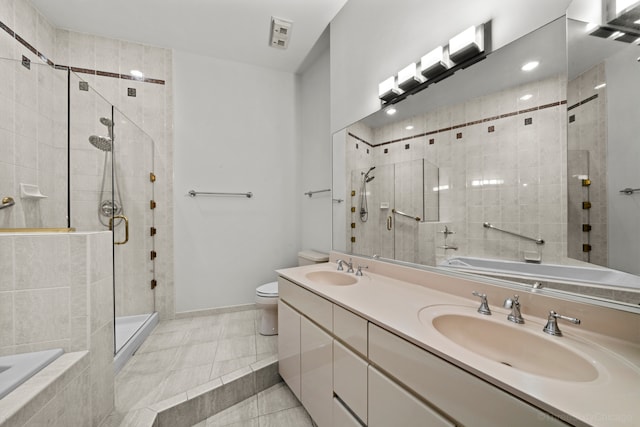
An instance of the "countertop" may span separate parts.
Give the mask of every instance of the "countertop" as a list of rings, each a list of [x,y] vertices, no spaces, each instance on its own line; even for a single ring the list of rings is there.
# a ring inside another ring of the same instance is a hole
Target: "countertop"
[[[545,340],[550,340],[582,355],[599,373],[594,381],[567,381],[540,376],[515,369],[479,355],[453,342],[430,326],[425,326],[419,317],[420,311],[428,307],[435,313],[447,313],[449,307],[453,310],[463,310],[485,317],[475,312],[480,302],[469,293],[469,298],[429,288],[429,280],[438,281],[441,289],[444,282],[451,281],[451,287],[455,286],[456,279],[426,271],[405,273],[402,280],[376,273],[376,268],[365,270],[355,285],[340,286],[310,281],[305,274],[314,271],[336,271],[336,263],[330,263],[277,270],[279,275],[355,313],[360,316],[539,408],[577,425],[606,427],[640,425],[640,344],[610,337],[558,321],[564,336],[556,337],[541,332],[547,319],[524,314],[525,324],[521,325],[507,321],[508,310],[490,304],[493,312],[491,320],[515,328],[526,328]],[[420,281],[407,281],[411,274],[421,275]],[[584,308],[581,312],[583,324],[589,320]]]

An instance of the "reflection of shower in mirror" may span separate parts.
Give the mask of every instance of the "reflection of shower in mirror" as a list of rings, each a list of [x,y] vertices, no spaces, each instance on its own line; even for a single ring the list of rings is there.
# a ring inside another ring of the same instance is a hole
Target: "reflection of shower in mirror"
[[[375,166],[371,166],[367,172],[361,172],[362,176],[362,182],[360,190],[360,208],[359,212],[361,221],[365,223],[368,219],[367,194],[366,184],[372,181],[376,177],[370,174],[375,168]]]

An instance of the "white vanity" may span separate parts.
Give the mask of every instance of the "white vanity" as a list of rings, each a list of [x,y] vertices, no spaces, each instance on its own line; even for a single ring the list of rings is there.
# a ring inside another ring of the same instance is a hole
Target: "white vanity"
[[[640,424],[640,315],[582,302],[557,299],[541,293],[521,292],[520,301],[525,324],[517,324],[506,320],[510,310],[502,309],[502,302],[515,291],[491,283],[367,259],[353,258],[354,267],[368,265],[362,276],[337,271],[336,258],[341,254],[331,253],[331,263],[279,270],[279,373],[319,426],[489,426],[631,426]],[[552,336],[542,332],[549,310],[582,319],[580,327],[558,320],[563,337]],[[471,294],[474,290],[488,295],[492,316],[476,313],[480,301]]]

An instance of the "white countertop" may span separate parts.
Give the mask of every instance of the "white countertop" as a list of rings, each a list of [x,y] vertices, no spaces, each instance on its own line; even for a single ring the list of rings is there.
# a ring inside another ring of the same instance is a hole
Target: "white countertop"
[[[430,309],[435,315],[447,313],[450,305],[451,312],[463,310],[485,319],[489,317],[475,313],[480,301],[471,296],[467,298],[429,288],[428,280],[439,281],[439,288],[448,280],[456,287],[456,279],[426,271],[411,271],[403,276],[418,274],[422,277],[414,283],[397,279],[365,270],[355,285],[340,286],[310,281],[305,274],[314,271],[337,271],[335,262],[278,270],[278,274],[396,334],[430,352],[548,412],[578,425],[607,427],[640,425],[640,344],[610,337],[571,326],[567,322],[558,321],[565,336],[555,337],[542,332],[546,319],[523,314],[526,322],[522,326],[506,320],[509,311],[491,304],[492,314],[490,321],[503,323],[506,327],[523,328],[545,340],[551,340],[581,355],[598,371],[598,377],[592,381],[565,381],[524,372],[479,355],[455,343],[440,333],[432,326],[425,325],[419,318],[419,312],[426,307],[441,305]],[[587,312],[582,308],[581,315],[583,324],[589,321]],[[374,269],[372,271],[383,271],[385,267]]]

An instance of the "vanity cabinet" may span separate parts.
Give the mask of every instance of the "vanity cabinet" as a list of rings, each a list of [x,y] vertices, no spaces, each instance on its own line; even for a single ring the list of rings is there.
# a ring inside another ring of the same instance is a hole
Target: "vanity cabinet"
[[[529,404],[409,342],[369,322],[369,359],[372,364],[379,367],[402,384],[445,414],[449,415],[457,424],[489,427],[515,425],[523,427],[562,426],[566,427],[566,424]],[[376,405],[369,401],[370,410]],[[370,400],[372,390],[370,387]]]
[[[295,396],[300,400],[301,398],[300,390],[301,386],[301,367],[300,363],[301,353],[301,327],[300,320],[302,316],[281,300],[278,300],[278,325],[279,329],[278,340],[279,372]]]
[[[332,413],[333,403],[333,337],[305,317],[301,317],[301,337],[300,341],[301,355],[301,402],[318,427],[331,427],[333,423]]]
[[[427,426],[432,427],[451,427],[455,425],[442,416],[374,368],[370,366],[368,370],[369,419],[368,427],[386,427],[390,426],[415,427]]]
[[[363,426],[340,401],[336,398],[334,398],[333,413],[334,422],[333,427],[361,427]]]

